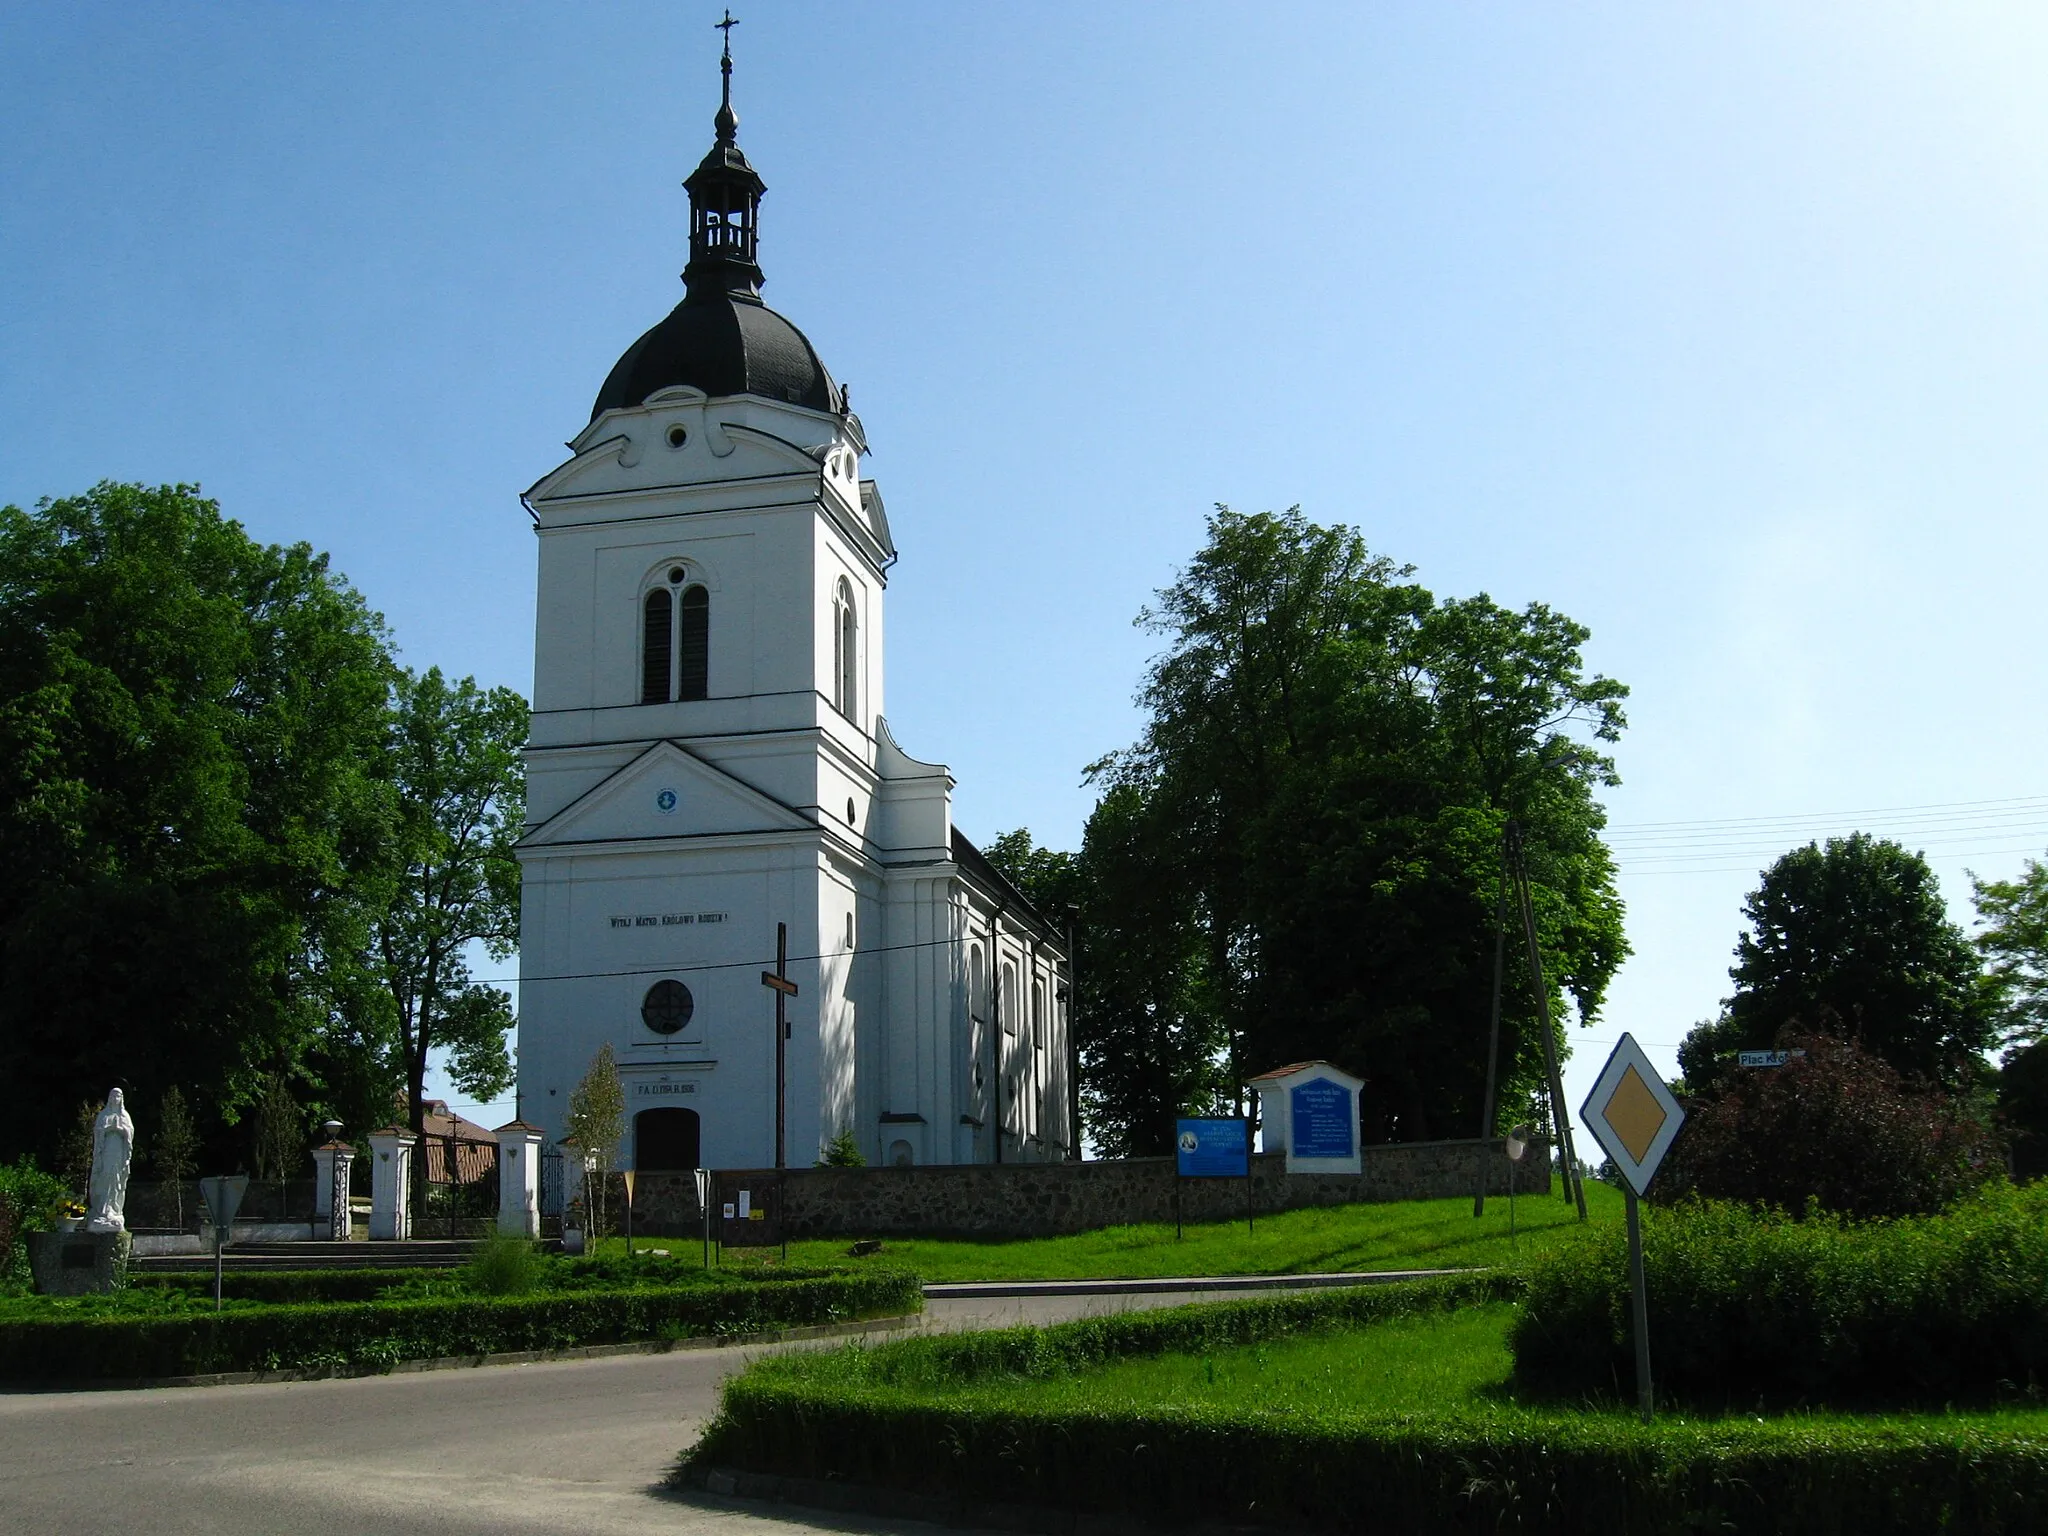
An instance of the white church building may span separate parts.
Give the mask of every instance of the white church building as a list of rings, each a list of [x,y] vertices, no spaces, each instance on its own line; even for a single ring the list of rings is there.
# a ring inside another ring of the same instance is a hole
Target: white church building
[[[907,755],[885,721],[884,590],[897,554],[878,487],[861,476],[864,428],[802,332],[759,300],[758,211],[764,185],[737,146],[728,54],[714,147],[687,181],[692,225],[683,301],[619,358],[568,458],[524,495],[538,537],[538,592],[520,955],[519,1089],[523,1117],[560,1139],[570,1094],[604,1043],[614,1049],[627,1103],[619,1166],[643,1169],[775,1166],[775,964],[778,924],[787,929],[786,1160],[807,1167],[834,1136],[850,1131],[871,1165],[1056,1161],[1076,1157],[1065,918],[1036,911],[953,826],[948,769]]]

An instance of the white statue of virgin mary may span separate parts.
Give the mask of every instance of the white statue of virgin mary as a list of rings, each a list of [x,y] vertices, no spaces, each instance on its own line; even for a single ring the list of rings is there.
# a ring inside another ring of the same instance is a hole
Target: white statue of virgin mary
[[[125,1230],[124,1209],[135,1131],[134,1123],[125,1108],[122,1092],[118,1087],[111,1089],[105,1107],[94,1122],[92,1163],[89,1182],[89,1217],[86,1230],[97,1233],[117,1233]]]

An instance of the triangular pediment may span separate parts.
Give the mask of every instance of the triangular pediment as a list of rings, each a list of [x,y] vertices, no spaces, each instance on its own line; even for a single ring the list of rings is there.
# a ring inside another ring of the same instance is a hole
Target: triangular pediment
[[[698,836],[814,830],[814,824],[787,807],[672,742],[660,742],[576,799],[524,838],[521,846],[637,841]]]

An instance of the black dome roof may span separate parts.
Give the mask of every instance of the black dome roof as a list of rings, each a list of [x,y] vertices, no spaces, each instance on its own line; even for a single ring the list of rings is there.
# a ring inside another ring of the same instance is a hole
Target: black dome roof
[[[636,407],[658,391],[679,385],[697,388],[712,396],[752,394],[832,413],[840,408],[840,393],[811,344],[793,324],[749,294],[721,291],[692,291],[672,312],[629,347],[608,375],[593,407],[593,419],[608,409]]]

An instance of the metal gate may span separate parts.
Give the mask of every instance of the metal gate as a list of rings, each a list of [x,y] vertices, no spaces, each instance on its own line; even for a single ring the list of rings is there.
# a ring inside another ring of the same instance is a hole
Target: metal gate
[[[562,1232],[564,1200],[564,1158],[558,1147],[544,1146],[541,1152],[539,1183],[540,1232],[543,1237],[559,1238]]]
[[[421,1238],[481,1238],[495,1232],[499,1200],[498,1143],[491,1141],[427,1134],[419,1138],[412,1186],[413,1236]]]
[[[349,1190],[351,1163],[344,1160],[339,1152],[330,1153],[330,1206],[326,1214],[329,1239],[335,1241],[348,1240],[352,1235]]]

